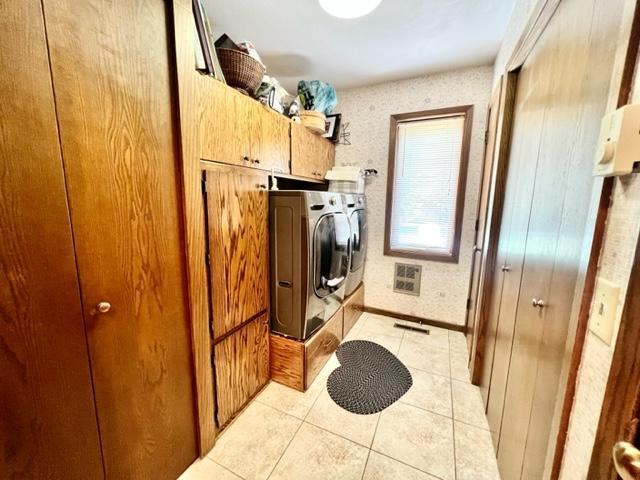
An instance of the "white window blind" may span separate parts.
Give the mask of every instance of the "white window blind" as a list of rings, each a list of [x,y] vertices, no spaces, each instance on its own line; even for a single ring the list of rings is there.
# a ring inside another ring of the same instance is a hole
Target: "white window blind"
[[[418,251],[439,255],[450,255],[453,250],[456,218],[456,205],[460,168],[465,115],[433,118],[403,122],[396,124],[396,152],[394,172],[390,240],[391,250],[401,250]]]

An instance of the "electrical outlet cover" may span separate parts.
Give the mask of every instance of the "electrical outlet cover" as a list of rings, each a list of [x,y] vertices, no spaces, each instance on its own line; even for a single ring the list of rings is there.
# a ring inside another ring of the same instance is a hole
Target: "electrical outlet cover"
[[[612,340],[617,314],[618,302],[620,287],[612,282],[598,276],[597,280],[592,305],[590,324],[590,330],[597,336],[607,344],[610,345]]]

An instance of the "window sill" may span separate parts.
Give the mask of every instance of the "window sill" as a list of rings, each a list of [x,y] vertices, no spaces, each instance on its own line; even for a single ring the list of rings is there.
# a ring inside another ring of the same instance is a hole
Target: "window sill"
[[[386,246],[384,250],[384,255],[387,256],[426,261],[431,261],[449,263],[458,263],[459,257],[457,250],[449,254],[442,254],[417,250],[402,250],[392,249]]]

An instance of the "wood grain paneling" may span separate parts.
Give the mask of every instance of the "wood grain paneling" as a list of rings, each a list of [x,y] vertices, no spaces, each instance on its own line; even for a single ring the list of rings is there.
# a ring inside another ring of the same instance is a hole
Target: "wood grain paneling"
[[[305,378],[304,373],[305,357],[305,353],[304,343],[293,339],[280,336],[272,333],[270,336],[270,370],[272,380],[300,391],[305,391]]]
[[[103,478],[103,472],[83,319],[55,113],[42,10],[40,1],[0,2],[0,90],[2,94],[0,105],[0,262],[2,269],[0,280],[0,478],[27,478],[70,479]]]
[[[291,174],[297,176],[318,179],[323,179],[327,171],[332,168],[335,162],[335,146],[327,140],[311,132],[302,125],[291,123]]]
[[[305,389],[310,386],[322,368],[327,362],[342,340],[343,320],[343,308],[341,307],[322,328],[307,341],[305,345]]]
[[[358,287],[343,303],[344,316],[343,321],[343,331],[342,336],[345,337],[361,316],[364,310],[364,283],[361,283]]]
[[[263,387],[270,378],[269,363],[269,321],[268,314],[264,314],[215,345],[214,350],[214,359],[216,380],[217,402],[217,420],[221,428]]]
[[[195,371],[195,385],[197,394],[198,440],[200,457],[206,455],[215,444],[216,428],[214,419],[215,391],[211,358],[211,349],[209,309],[208,274],[205,259],[205,215],[201,185],[202,177],[200,159],[204,157],[202,134],[207,130],[200,128],[205,112],[216,112],[210,109],[209,97],[215,94],[212,90],[217,85],[215,80],[196,73],[194,57],[194,28],[191,4],[188,0],[173,3],[174,44],[176,52],[176,62],[181,140],[180,144],[182,157],[181,167],[183,182],[183,201],[186,241],[188,287],[191,318],[191,331],[192,347]]]
[[[254,162],[252,166],[269,171],[273,167],[276,172],[280,172],[286,174],[290,173],[290,127],[291,123],[289,119],[254,101],[250,100],[253,104],[254,114],[254,118],[259,119],[259,128],[252,128],[253,135],[258,135],[258,140],[253,142],[254,148],[252,154]]]
[[[206,179],[210,276],[211,280],[213,338],[216,340],[247,320],[268,309],[269,303],[269,253],[267,173],[253,169],[220,165],[207,165],[205,171]]]
[[[62,146],[88,335],[105,468],[109,478],[176,478],[196,457],[193,381],[189,330],[178,169],[178,139],[172,92],[168,38],[168,4],[162,0],[102,2],[98,0],[79,3],[68,0],[46,0],[44,5]],[[109,312],[99,316],[94,307],[103,300],[113,304]]]

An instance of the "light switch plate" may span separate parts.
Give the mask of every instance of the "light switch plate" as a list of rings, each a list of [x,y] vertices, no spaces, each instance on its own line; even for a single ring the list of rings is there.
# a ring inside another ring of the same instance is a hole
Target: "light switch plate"
[[[598,277],[596,283],[590,321],[590,330],[597,336],[607,344],[610,345],[612,340],[617,314],[618,302],[620,287],[617,285],[601,277]]]

